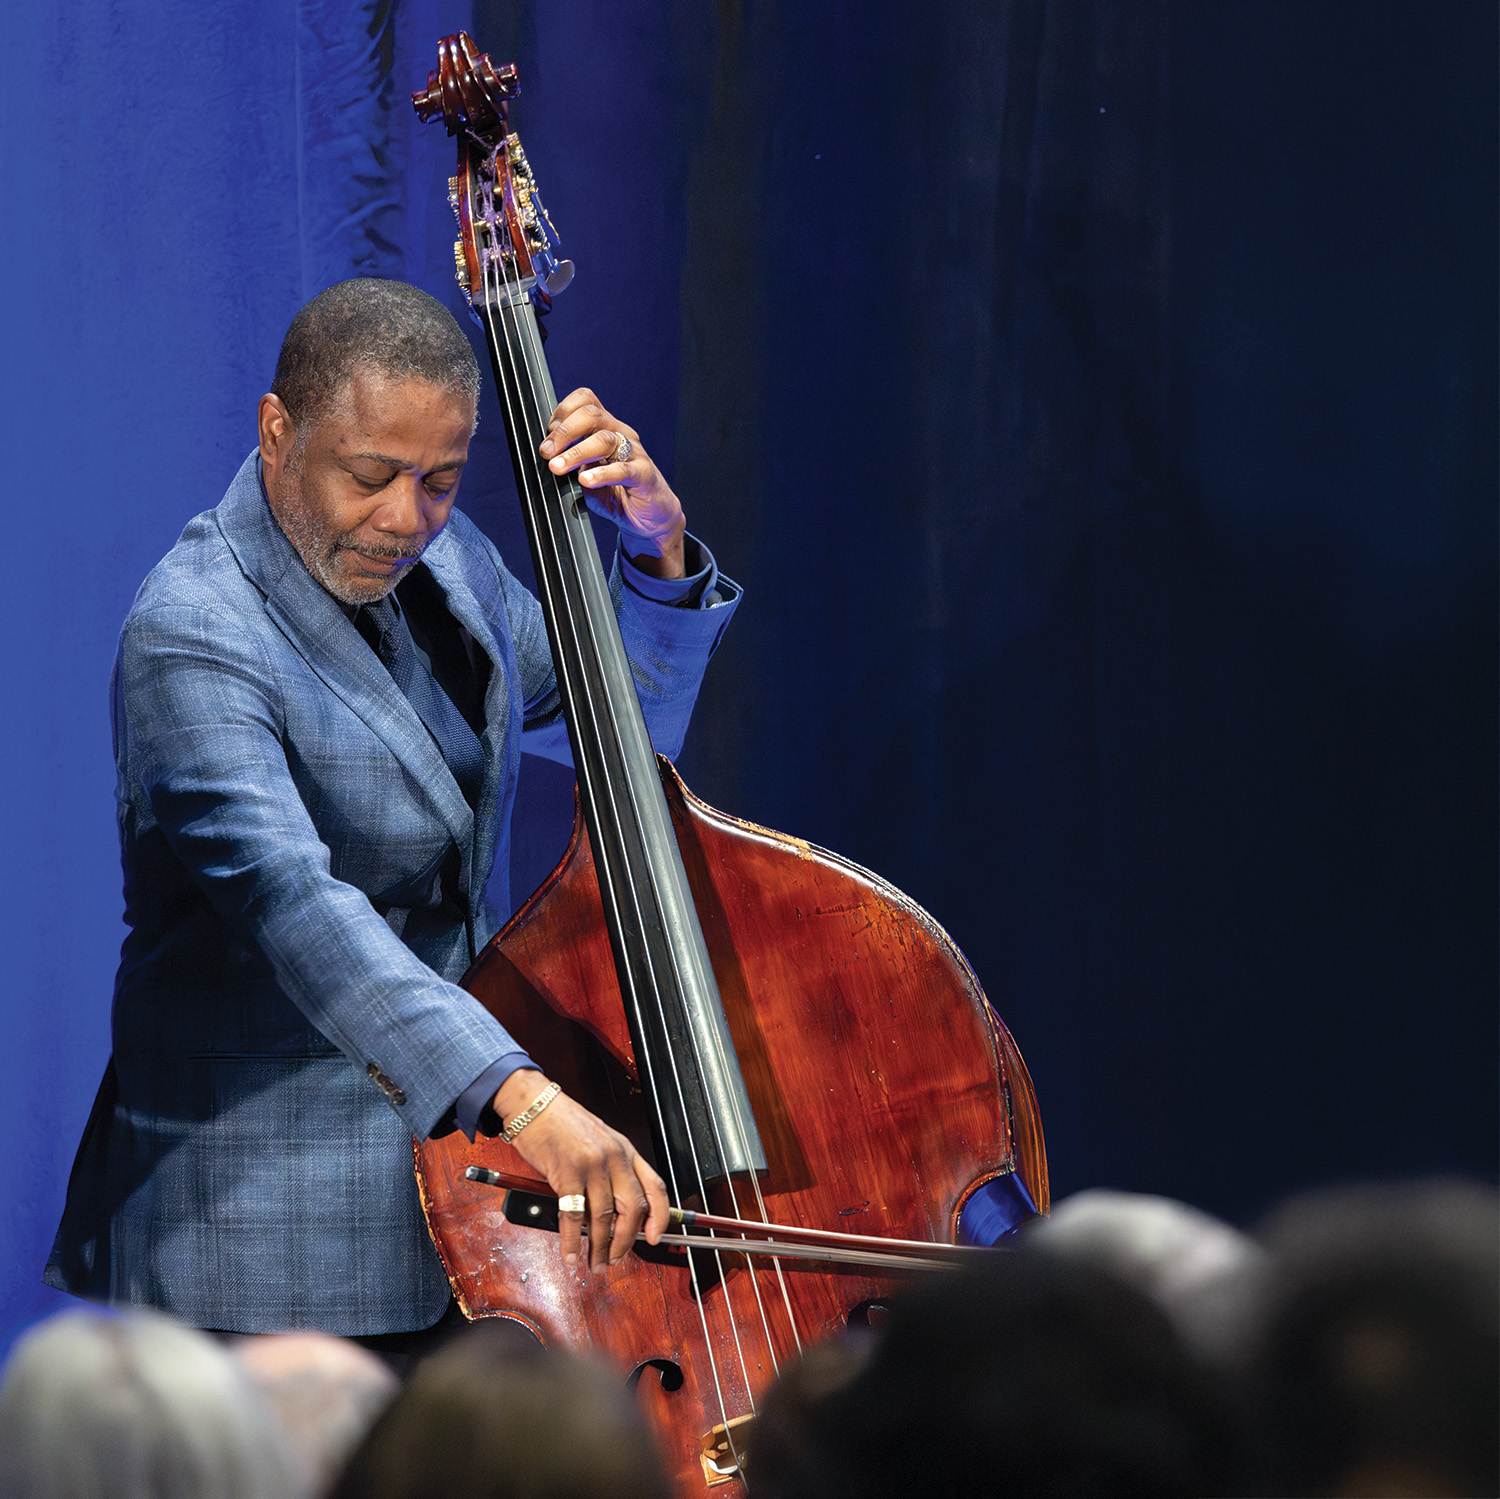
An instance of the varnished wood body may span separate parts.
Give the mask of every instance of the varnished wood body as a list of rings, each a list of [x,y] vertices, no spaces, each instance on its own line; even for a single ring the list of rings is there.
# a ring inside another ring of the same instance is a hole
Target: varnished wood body
[[[951,1243],[958,1211],[973,1185],[1015,1168],[1044,1212],[1048,1195],[1044,1148],[1031,1082],[1014,1044],[957,948],[928,914],[879,878],[813,845],[727,817],[691,796],[666,761],[660,762],[673,822],[768,1161],[761,1188],[771,1222]],[[508,1145],[454,1135],[419,1146],[416,1167],[431,1231],[466,1314],[518,1318],[551,1345],[594,1350],[629,1371],[656,1360],[678,1365],[686,1382],[670,1394],[650,1370],[638,1385],[684,1497],[711,1487],[699,1457],[702,1435],[725,1418],[744,1416],[781,1361],[796,1350],[777,1273],[765,1260],[752,1274],[739,1256],[724,1256],[725,1278],[695,1301],[682,1254],[663,1250],[633,1256],[601,1277],[566,1269],[554,1234],[507,1223],[502,1192],[463,1178],[467,1165],[484,1165],[524,1184],[534,1173]],[[480,956],[464,983],[567,1091],[652,1152],[587,837],[578,818],[569,850],[553,875]],[[803,1343],[836,1333],[855,1308],[890,1294],[896,1282],[842,1267],[784,1260],[780,1273]],[[711,1210],[755,1218],[752,1194],[739,1182],[736,1202],[715,1190]],[[709,1345],[720,1373],[717,1389],[709,1370]]]

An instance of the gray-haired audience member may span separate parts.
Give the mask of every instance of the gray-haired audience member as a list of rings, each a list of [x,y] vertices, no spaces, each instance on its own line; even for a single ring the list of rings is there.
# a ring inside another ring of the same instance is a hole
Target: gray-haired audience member
[[[567,1354],[545,1350],[511,1325],[482,1322],[461,1333],[419,1365],[352,1458],[332,1499],[609,1499],[669,1499],[670,1492],[639,1411],[621,1374]]]
[[[0,1384],[0,1493],[8,1499],[293,1499],[294,1477],[276,1421],[237,1363],[209,1337],[150,1310],[129,1310],[114,1314],[89,1310],[62,1312],[18,1340]]]
[[[1212,1378],[1184,1349],[1163,1313],[1142,1294],[1101,1270],[1056,1255],[1008,1252],[921,1285],[894,1303],[865,1363],[845,1382],[840,1368],[810,1369],[814,1387],[829,1375],[829,1393],[797,1389],[792,1413],[780,1412],[766,1441],[751,1438],[748,1480],[753,1499],[862,1499],[895,1494],[904,1499],[951,1499],[958,1494],[1010,1499],[1185,1499],[1236,1491],[1239,1449],[1235,1425]]]
[[[1293,1198],[1272,1214],[1261,1234],[1272,1256],[1271,1281],[1256,1369],[1260,1390],[1265,1473],[1261,1494],[1336,1496],[1467,1496],[1500,1494],[1500,1197],[1493,1188],[1453,1180],[1319,1191]]]
[[[311,1499],[325,1495],[378,1415],[396,1394],[400,1383],[385,1362],[358,1344],[323,1333],[306,1331],[243,1338],[231,1343],[230,1349],[277,1417],[299,1470],[299,1492]]]
[[[1050,1217],[1036,1220],[1026,1229],[1029,1247],[1096,1265],[1143,1292],[1166,1312],[1178,1334],[1196,1353],[1217,1363],[1239,1363],[1265,1277],[1267,1255],[1254,1239],[1214,1216],[1171,1198],[1107,1189],[1090,1189],[1073,1195],[1054,1205]]]

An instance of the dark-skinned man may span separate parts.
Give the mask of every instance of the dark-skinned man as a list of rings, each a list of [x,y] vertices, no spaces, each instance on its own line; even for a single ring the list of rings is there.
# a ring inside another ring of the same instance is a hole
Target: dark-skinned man
[[[620,1259],[642,1230],[653,1243],[667,1224],[663,1182],[625,1139],[549,1083],[544,1070],[456,982],[498,925],[483,896],[493,866],[503,876],[520,750],[566,759],[566,735],[539,607],[454,504],[474,425],[480,377],[469,345],[441,305],[403,284],[365,280],[330,288],[294,319],[259,414],[259,442],[216,509],[197,517],[144,584],[123,628],[112,692],[128,932],[115,989],[112,1057],[81,1144],[46,1279],[81,1296],[158,1305],[204,1327],[250,1333],[303,1325],[395,1344],[452,1316],[446,1280],[425,1232],[410,1167],[410,1141],[454,1128],[491,1133],[526,1118],[514,1145],[562,1197],[586,1198],[592,1268]],[[739,595],[685,528],[681,504],[631,429],[580,389],[559,404],[540,452],[555,473],[573,473],[621,534],[611,588],[653,742],[669,756],[679,749],[703,670]],[[577,1263],[583,1214],[564,1214],[561,1250]]]

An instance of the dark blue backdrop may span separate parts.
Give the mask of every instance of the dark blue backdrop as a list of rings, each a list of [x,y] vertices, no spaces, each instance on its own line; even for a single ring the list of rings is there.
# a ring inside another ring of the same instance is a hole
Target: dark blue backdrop
[[[1012,1026],[1037,1078],[1058,1191],[1099,1183],[1169,1192],[1243,1218],[1291,1184],[1434,1168],[1495,1172],[1495,13],[1487,4],[1195,4],[1188,0],[942,0],[920,14],[893,2],[642,4],[307,0],[281,6],[40,0],[0,14],[0,293],[5,301],[0,423],[16,552],[4,583],[5,822],[0,1337],[49,1303],[37,1282],[75,1142],[106,1055],[110,982],[120,935],[106,688],[115,632],[139,581],[191,514],[215,502],[245,451],[283,327],[303,299],[350,273],[401,275],[452,301],[441,130],[417,130],[405,102],[443,32],[474,23],[482,45],[522,65],[518,122],[580,277],[552,318],[558,386],[588,382],[640,427],[748,601],[715,666],[682,768],[711,802],[832,846],[896,880],[946,922]],[[463,502],[525,573],[497,415],[489,407]],[[533,885],[565,835],[567,779],[529,764],[515,888]]]

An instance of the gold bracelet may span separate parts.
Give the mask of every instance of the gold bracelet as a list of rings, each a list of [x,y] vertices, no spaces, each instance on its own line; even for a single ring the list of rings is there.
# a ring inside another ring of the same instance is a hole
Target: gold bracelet
[[[547,1108],[562,1091],[560,1084],[551,1081],[527,1109],[513,1117],[508,1125],[503,1125],[500,1137],[505,1143],[511,1143],[518,1134]]]

